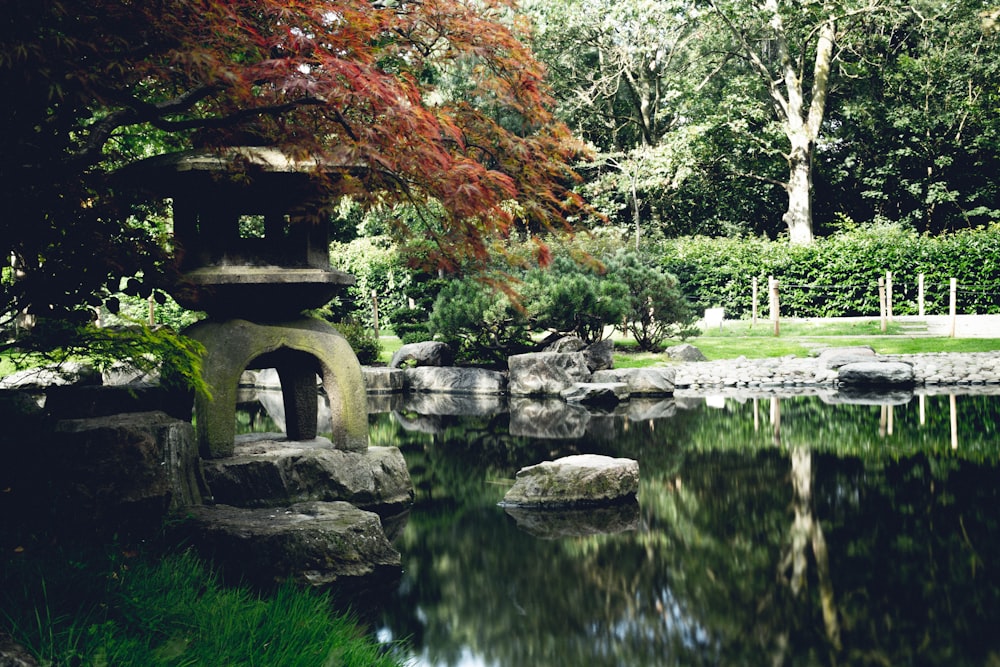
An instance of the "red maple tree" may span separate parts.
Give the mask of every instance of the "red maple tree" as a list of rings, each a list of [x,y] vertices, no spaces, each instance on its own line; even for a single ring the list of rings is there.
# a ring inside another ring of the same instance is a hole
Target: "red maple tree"
[[[5,314],[41,304],[70,306],[122,275],[151,270],[163,259],[147,226],[131,223],[120,205],[128,199],[109,176],[114,169],[157,149],[254,143],[277,146],[294,155],[318,156],[329,162],[366,167],[349,180],[355,194],[442,203],[447,214],[437,240],[446,250],[438,261],[485,257],[490,238],[507,233],[514,219],[506,202],[517,200],[517,218],[533,228],[558,224],[580,203],[570,190],[574,177],[567,165],[578,149],[565,128],[553,120],[540,66],[519,39],[524,26],[509,0],[111,0],[11,0],[0,20],[0,84],[8,97],[0,112],[0,231],[4,255],[11,251],[24,280],[3,282]],[[462,95],[448,95],[438,84],[444,72],[467,72]]]

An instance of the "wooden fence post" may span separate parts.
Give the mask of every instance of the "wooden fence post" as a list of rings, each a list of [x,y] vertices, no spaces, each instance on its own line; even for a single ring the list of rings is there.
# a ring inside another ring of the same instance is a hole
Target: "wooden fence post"
[[[779,288],[779,282],[773,276],[769,276],[769,293],[770,317],[773,324],[773,332],[775,337],[780,336],[780,311]]]
[[[752,278],[752,327],[756,326],[758,315],[758,294],[759,290],[758,279],[756,276]]]
[[[379,315],[377,291],[373,288],[371,291],[371,295],[373,307],[373,314],[374,334],[377,339],[380,335],[379,326]]]
[[[957,278],[950,278],[949,301],[949,315],[950,319],[949,336],[953,338],[956,336],[956,319],[957,307],[956,303],[957,295]]]
[[[878,290],[880,314],[880,328],[883,333],[887,330],[887,314],[886,292],[885,279],[880,277],[878,280]]]
[[[925,278],[924,273],[918,273],[918,314],[921,318],[925,316],[924,282]]]
[[[886,318],[888,322],[893,321],[893,296],[892,271],[886,271]]]

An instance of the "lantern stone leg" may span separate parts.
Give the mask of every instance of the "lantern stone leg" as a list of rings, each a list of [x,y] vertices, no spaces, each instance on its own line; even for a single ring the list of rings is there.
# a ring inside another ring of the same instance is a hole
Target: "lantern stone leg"
[[[208,320],[193,325],[184,333],[202,344],[209,351],[203,361],[202,375],[212,395],[195,397],[196,430],[201,454],[204,458],[223,458],[233,455],[235,440],[235,408],[240,375],[248,368],[276,367],[282,382],[283,401],[286,407],[286,431],[289,439],[310,439],[316,436],[316,372],[320,376],[331,407],[331,442],[336,449],[364,453],[368,446],[367,397],[361,367],[354,352],[344,337],[326,322],[311,317],[287,322],[259,324],[239,319],[218,321]]]

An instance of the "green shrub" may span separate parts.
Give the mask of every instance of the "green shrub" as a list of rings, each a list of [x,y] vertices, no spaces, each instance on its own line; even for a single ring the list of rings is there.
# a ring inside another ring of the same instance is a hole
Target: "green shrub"
[[[688,294],[697,310],[723,306],[730,318],[749,317],[752,311],[752,279],[758,278],[758,313],[766,318],[768,276],[774,276],[780,283],[781,314],[794,317],[870,316],[879,314],[878,281],[891,271],[893,279],[893,312],[899,316],[918,313],[918,274],[926,276],[924,300],[927,315],[947,313],[950,278],[959,280],[957,308],[962,313],[1000,313],[1000,225],[931,237],[894,223],[851,226],[806,246],[790,246],[786,243],[765,240],[693,237],[670,240],[662,245],[661,267],[678,277],[683,293]]]
[[[456,360],[463,363],[485,363],[491,365],[504,363],[509,355],[529,350],[532,346],[528,322],[524,312],[515,306],[505,293],[475,278],[464,278],[451,281],[442,288],[435,303],[428,322],[429,333],[437,340],[447,343],[455,352]]]
[[[382,350],[381,342],[372,329],[356,322],[347,323],[335,323],[334,327],[345,337],[357,356],[360,363],[366,365],[377,363]]]
[[[558,334],[574,334],[590,344],[602,339],[607,326],[621,323],[628,310],[628,287],[613,274],[603,271],[601,267],[581,263],[567,256],[555,257],[550,267],[533,269],[525,276],[522,296],[532,326],[535,330]]]
[[[679,289],[677,278],[656,268],[651,257],[632,251],[619,251],[608,264],[608,276],[626,286],[625,302],[628,309],[623,319],[625,331],[631,334],[642,352],[660,350],[667,339],[673,337],[685,338],[696,334],[697,330],[692,325],[696,318],[695,311]]]

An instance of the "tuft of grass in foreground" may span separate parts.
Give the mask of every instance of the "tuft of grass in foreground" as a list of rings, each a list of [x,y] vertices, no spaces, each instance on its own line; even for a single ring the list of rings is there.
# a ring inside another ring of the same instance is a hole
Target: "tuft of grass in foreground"
[[[397,667],[401,661],[382,652],[373,639],[362,636],[352,618],[334,612],[326,595],[285,585],[266,598],[244,589],[222,586],[216,575],[189,551],[157,559],[145,556],[110,559],[69,557],[57,564],[30,561],[27,553],[5,565],[0,596],[0,627],[37,656],[43,664],[105,665],[146,667],[182,665],[190,666],[357,667]]]

